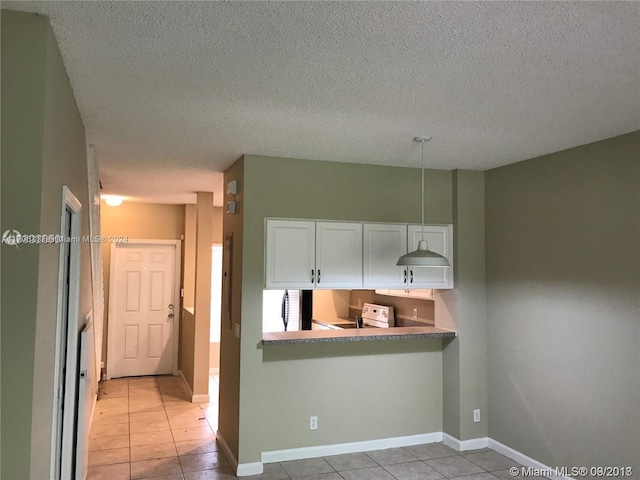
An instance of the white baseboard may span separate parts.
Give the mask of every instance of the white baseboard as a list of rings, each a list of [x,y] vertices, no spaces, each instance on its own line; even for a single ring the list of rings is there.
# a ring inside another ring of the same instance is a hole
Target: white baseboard
[[[472,439],[462,441],[446,433],[442,433],[442,440],[444,444],[458,451],[463,451],[474,450],[488,447],[489,441],[489,437],[483,437]]]
[[[194,395],[182,371],[178,369],[178,375],[182,378],[184,385],[187,390],[192,403],[204,403],[209,402],[210,398],[208,394],[200,394]]]
[[[238,464],[236,457],[231,451],[229,447],[218,429],[215,433],[216,438],[218,442],[222,448],[227,458],[231,464],[232,469],[236,472]]]
[[[183,383],[189,395],[189,397],[193,397],[193,393],[182,371],[180,370],[178,370],[178,376],[182,378]]]
[[[264,473],[264,466],[262,462],[255,462],[251,463],[239,464],[238,463],[236,471],[236,476],[240,477],[245,476],[258,475]]]
[[[263,452],[261,456],[262,463],[269,463],[327,456],[368,451],[438,442],[442,440],[442,432],[434,432],[432,433],[420,434],[408,436],[365,441],[297,448],[273,451]]]
[[[512,460],[519,463],[525,467],[529,467],[539,471],[525,476],[543,476],[555,479],[572,480],[572,477],[557,475],[555,469],[552,468],[536,460],[493,439],[489,438],[488,447],[495,451]],[[525,477],[524,473],[520,472],[520,476]]]
[[[530,472],[529,475],[540,475],[559,480],[573,480],[572,478],[556,475],[552,468],[488,437],[476,438],[462,441],[446,433],[436,432],[408,436],[338,444],[296,448],[282,450],[262,452],[261,457],[261,462],[239,464],[219,432],[215,434],[223,450],[232,464],[237,476],[257,475],[263,473],[263,465],[267,463],[274,463],[278,462],[376,450],[432,443],[441,441],[446,445],[458,451],[466,451],[484,448],[489,448],[522,465],[537,470],[537,472]],[[525,472],[521,472],[520,476],[527,476]]]
[[[236,476],[246,476],[262,474],[264,471],[264,467],[262,462],[258,462],[239,464],[219,430],[216,433],[216,437],[218,442],[222,448],[228,460],[230,461],[232,469],[236,472]]]

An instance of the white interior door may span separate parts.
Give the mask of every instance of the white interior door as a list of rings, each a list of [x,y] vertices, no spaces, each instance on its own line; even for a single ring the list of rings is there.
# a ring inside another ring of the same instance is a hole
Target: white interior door
[[[89,437],[91,425],[91,416],[95,398],[92,391],[92,384],[94,380],[95,368],[93,364],[95,360],[93,323],[89,315],[87,324],[81,333],[80,344],[79,369],[78,390],[78,422],[75,443],[79,448],[76,458],[76,480],[83,480],[87,478],[88,464],[88,455]]]
[[[177,312],[175,294],[176,245],[157,244],[119,244],[114,249],[115,257],[112,261],[112,277],[110,293],[112,300],[109,315],[110,349],[108,353],[110,370],[109,377],[118,377],[148,375],[171,374],[174,355],[174,316]]]

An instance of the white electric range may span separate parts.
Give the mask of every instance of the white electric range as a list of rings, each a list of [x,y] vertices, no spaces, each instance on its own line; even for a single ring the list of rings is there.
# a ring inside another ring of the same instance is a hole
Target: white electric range
[[[380,305],[369,303],[365,303],[363,307],[361,319],[363,327],[389,328],[395,326],[395,320],[393,307]]]
[[[369,303],[365,303],[362,310],[362,315],[356,318],[359,323],[359,327],[353,319],[343,318],[337,318],[332,320],[320,319],[312,319],[312,329],[317,330],[334,330],[364,328],[387,328],[395,326],[395,320],[393,307]]]

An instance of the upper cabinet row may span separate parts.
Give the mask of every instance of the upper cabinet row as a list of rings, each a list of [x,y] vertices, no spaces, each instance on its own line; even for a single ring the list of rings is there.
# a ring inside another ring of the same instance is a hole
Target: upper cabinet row
[[[297,289],[418,288],[453,289],[453,267],[400,267],[395,265],[400,256],[415,249],[423,234],[421,225],[267,219],[265,262],[266,288],[281,289]],[[452,225],[424,225],[424,237],[428,243],[429,249],[446,257],[453,266],[452,246],[453,248]]]

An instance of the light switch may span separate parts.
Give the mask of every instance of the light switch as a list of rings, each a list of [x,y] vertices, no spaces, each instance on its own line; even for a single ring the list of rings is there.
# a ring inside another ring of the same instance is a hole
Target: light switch
[[[239,323],[235,323],[234,330],[235,336],[236,338],[240,338],[240,325]]]

